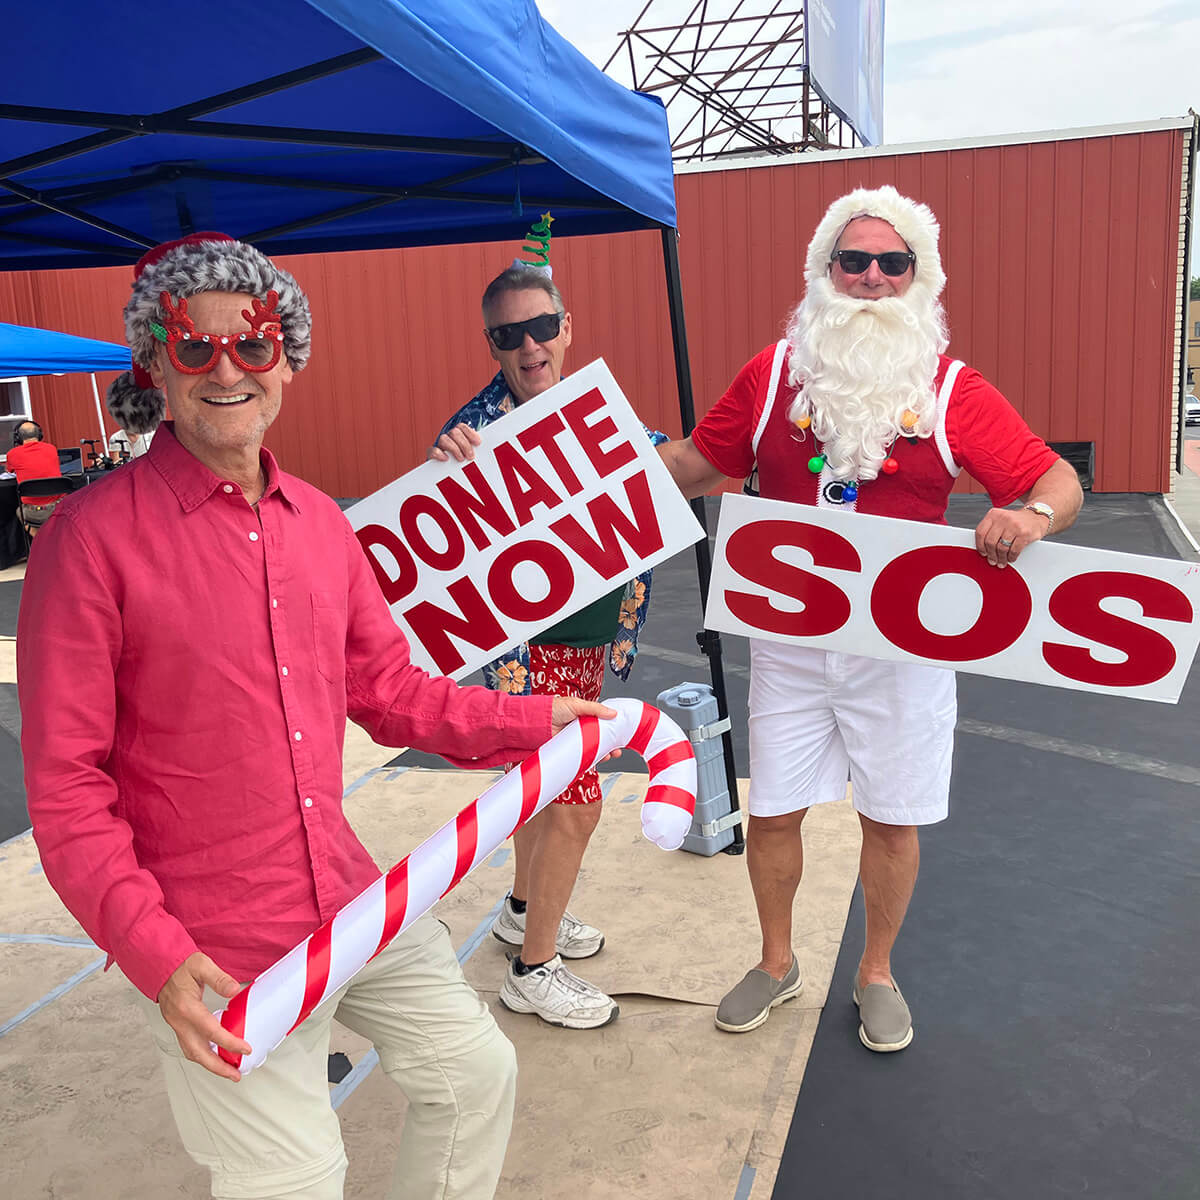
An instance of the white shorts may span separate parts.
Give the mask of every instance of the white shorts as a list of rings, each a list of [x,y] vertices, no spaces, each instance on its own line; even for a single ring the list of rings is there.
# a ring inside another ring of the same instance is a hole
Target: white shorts
[[[855,809],[874,821],[893,825],[927,825],[947,818],[956,711],[956,676],[952,670],[920,664],[893,662],[751,639],[750,733],[751,775],[748,804],[751,816],[783,815],[842,798],[850,779]]]

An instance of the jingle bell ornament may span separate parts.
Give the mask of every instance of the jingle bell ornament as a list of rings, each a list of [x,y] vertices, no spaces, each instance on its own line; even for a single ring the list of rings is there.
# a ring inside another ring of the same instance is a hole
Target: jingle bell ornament
[[[858,490],[856,483],[849,483],[843,489],[842,494],[842,498],[845,502],[850,503],[856,501]]]
[[[811,425],[811,417],[807,415],[801,415],[795,419],[794,423],[797,428],[801,430],[807,430]]]
[[[810,472],[814,474],[819,474],[823,469],[827,460],[824,455],[818,455],[810,458],[807,465]]]
[[[899,469],[899,465],[897,461],[894,457],[889,456],[884,461],[881,468],[883,473],[889,475],[894,475]]]

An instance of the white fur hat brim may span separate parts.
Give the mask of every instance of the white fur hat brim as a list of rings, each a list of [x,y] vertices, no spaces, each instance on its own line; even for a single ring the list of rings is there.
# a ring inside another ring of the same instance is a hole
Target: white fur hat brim
[[[927,206],[902,195],[891,184],[875,189],[860,188],[834,201],[820,222],[808,247],[805,271],[806,282],[811,285],[814,280],[827,275],[831,258],[840,236],[849,222],[859,217],[869,216],[884,220],[894,228],[916,257],[914,276],[935,298],[941,294],[946,282],[938,248],[939,224],[933,213]]]

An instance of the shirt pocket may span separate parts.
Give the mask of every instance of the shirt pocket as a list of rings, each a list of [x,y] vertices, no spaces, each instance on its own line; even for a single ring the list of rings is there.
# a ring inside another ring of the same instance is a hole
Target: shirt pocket
[[[313,645],[315,662],[320,675],[329,683],[344,685],[346,669],[346,646],[347,612],[346,598],[344,594],[324,592],[314,592],[311,596]]]

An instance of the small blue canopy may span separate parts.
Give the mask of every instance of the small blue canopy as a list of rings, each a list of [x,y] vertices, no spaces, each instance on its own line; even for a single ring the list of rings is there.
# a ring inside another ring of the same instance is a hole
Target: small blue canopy
[[[19,6],[5,24],[5,65],[0,107],[0,270],[129,263],[150,246],[195,230],[216,229],[253,242],[270,254],[519,238],[542,211],[553,211],[555,236],[676,225],[673,177],[665,110],[657,99],[629,91],[603,74],[542,20],[533,0],[214,0],[180,10],[139,0],[63,0]]]
[[[0,377],[45,375],[78,372],[121,371],[131,369],[131,353],[128,347],[78,336],[31,327],[0,323]]]

